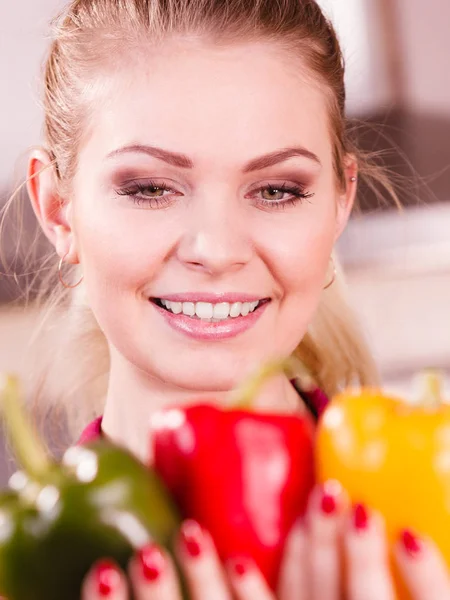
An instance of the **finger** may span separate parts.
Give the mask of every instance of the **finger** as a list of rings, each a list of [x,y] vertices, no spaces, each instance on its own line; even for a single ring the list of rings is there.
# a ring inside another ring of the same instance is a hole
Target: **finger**
[[[349,600],[394,600],[395,596],[389,565],[384,523],[380,516],[375,513],[369,513],[365,506],[358,504],[353,509],[349,516],[345,532],[344,538],[348,569],[348,579],[347,584]]]
[[[238,558],[227,563],[227,573],[234,593],[237,600],[275,600],[275,597],[269,588],[263,576],[252,560],[245,558]]]
[[[315,600],[321,600],[325,598],[329,600],[339,600],[341,596],[342,583],[341,578],[341,564],[339,547],[343,521],[344,510],[346,499],[338,482],[330,481],[315,489],[311,495],[306,517],[309,534],[309,581],[310,599]]]
[[[155,544],[151,544],[142,548],[130,562],[128,570],[133,589],[135,600],[181,600],[181,595],[176,570],[168,554]]]
[[[401,534],[401,540],[394,549],[394,554],[402,575],[410,591],[413,600],[441,600],[445,598],[450,598],[450,585],[448,569],[442,556],[431,541],[420,539],[410,531],[406,530]]]
[[[81,596],[83,600],[102,600],[106,597],[110,600],[128,600],[128,593],[126,580],[123,574],[114,563],[108,560],[103,560],[95,564],[83,583]]]
[[[308,535],[304,521],[299,521],[293,528],[286,541],[283,559],[280,570],[280,576],[278,590],[278,598],[281,600],[290,600],[295,596],[296,600],[310,600],[308,574],[306,567],[308,559],[309,547]]]
[[[185,575],[188,587],[192,596],[196,600],[231,600],[231,595],[226,580],[225,574],[222,568],[211,537],[197,522],[190,520],[184,522],[181,528],[179,541],[177,549],[177,554]]]

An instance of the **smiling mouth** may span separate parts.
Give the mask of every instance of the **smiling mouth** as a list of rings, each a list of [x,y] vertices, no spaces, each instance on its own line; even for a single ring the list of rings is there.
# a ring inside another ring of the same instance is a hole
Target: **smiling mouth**
[[[218,322],[241,317],[245,317],[261,308],[261,306],[270,302],[270,298],[267,298],[252,302],[235,302],[231,303],[225,302],[216,303],[202,302],[175,302],[159,298],[152,298],[151,302],[170,313],[177,315],[182,315],[194,319],[209,322]]]

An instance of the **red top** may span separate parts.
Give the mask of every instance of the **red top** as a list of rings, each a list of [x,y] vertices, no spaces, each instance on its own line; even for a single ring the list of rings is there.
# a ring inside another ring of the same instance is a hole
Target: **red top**
[[[102,415],[87,425],[87,427],[83,431],[76,445],[81,445],[86,444],[97,439],[102,436],[101,423],[102,425]]]
[[[305,392],[299,389],[293,382],[294,386],[302,398],[309,409],[316,418],[321,415],[329,401],[329,400],[322,390],[318,388],[310,392]],[[83,431],[76,445],[82,445],[98,439],[102,436],[102,415],[87,425],[87,426]]]

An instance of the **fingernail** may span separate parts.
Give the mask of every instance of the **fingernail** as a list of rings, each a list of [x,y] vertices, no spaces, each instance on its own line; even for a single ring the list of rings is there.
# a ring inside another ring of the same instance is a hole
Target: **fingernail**
[[[204,541],[202,529],[200,525],[195,521],[189,520],[184,522],[181,529],[181,541],[188,555],[193,558],[198,558],[201,554]]]
[[[403,546],[405,550],[410,556],[415,558],[421,553],[422,549],[422,545],[418,537],[413,534],[412,531],[406,529],[401,532],[401,539]]]
[[[365,531],[368,527],[369,521],[369,517],[368,512],[366,508],[363,504],[356,504],[353,508],[353,513],[352,517],[354,529],[360,532]]]
[[[237,578],[241,578],[251,569],[252,565],[252,560],[245,558],[234,559],[230,560],[229,565],[230,570]]]
[[[120,580],[120,576],[115,566],[112,562],[104,560],[98,563],[94,573],[95,585],[99,596],[104,597],[108,597],[117,590]]]
[[[341,485],[336,481],[328,481],[321,487],[320,505],[320,509],[322,513],[326,515],[330,515],[334,514],[337,510],[338,506],[337,500],[338,496],[341,491]]]
[[[335,513],[337,508],[337,504],[336,499],[333,495],[329,493],[324,490],[320,502],[320,508],[322,513],[326,515],[331,515]]]
[[[137,555],[139,567],[140,567],[143,578],[149,582],[155,582],[161,575],[165,567],[165,559],[160,549],[154,544],[150,544],[142,548],[141,548]]]

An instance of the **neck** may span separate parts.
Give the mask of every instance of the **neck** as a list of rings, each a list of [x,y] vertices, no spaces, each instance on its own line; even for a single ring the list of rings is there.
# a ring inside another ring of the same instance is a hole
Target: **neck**
[[[114,442],[127,448],[148,465],[152,460],[151,447],[149,435],[151,418],[156,411],[172,406],[185,406],[203,401],[221,406],[227,406],[230,390],[222,391],[208,390],[198,391],[190,389],[184,389],[140,371],[130,364],[112,357],[108,391],[102,422],[103,433]],[[298,396],[287,377],[280,375],[267,382],[254,402],[254,410],[280,413],[297,411],[299,404]]]

